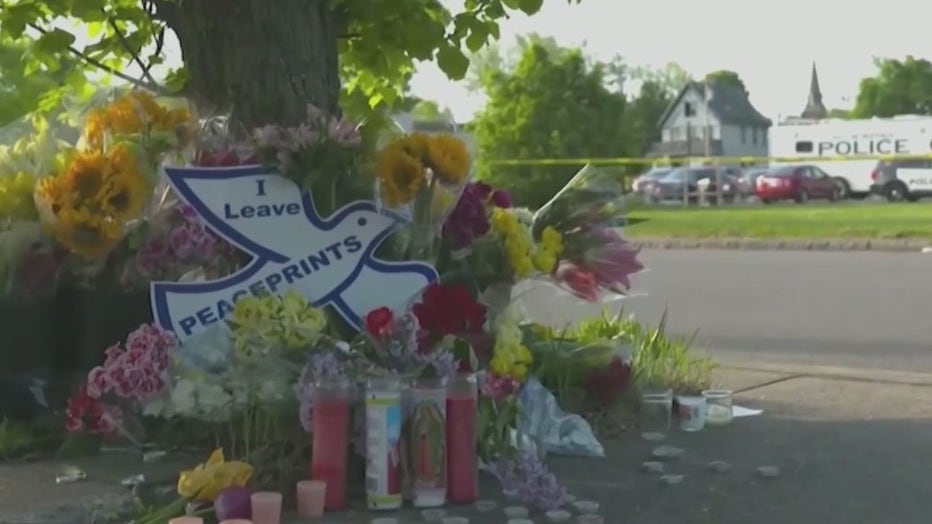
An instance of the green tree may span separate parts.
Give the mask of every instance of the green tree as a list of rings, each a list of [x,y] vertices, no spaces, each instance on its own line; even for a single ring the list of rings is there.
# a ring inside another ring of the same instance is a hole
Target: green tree
[[[828,117],[834,119],[848,119],[852,118],[851,114],[852,110],[848,109],[835,108],[828,110]]]
[[[453,122],[453,115],[449,108],[441,108],[437,102],[432,100],[420,100],[411,110],[416,120],[423,121],[440,121]]]
[[[692,80],[692,76],[678,64],[671,62],[660,68],[653,68],[642,66],[634,67],[629,70],[629,77],[634,80],[642,82],[652,82],[659,85],[671,96],[676,96],[686,83]]]
[[[706,75],[704,79],[705,82],[711,84],[731,86],[739,88],[747,95],[748,91],[743,81],[740,77],[738,73],[730,70],[717,70]]]
[[[628,115],[634,131],[633,135],[638,140],[636,150],[631,152],[636,156],[643,156],[652,144],[660,140],[661,136],[659,121],[676,95],[656,81],[649,80],[642,83],[637,96],[633,98],[629,106]]]
[[[483,84],[489,101],[473,122],[473,128],[481,154],[477,166],[479,178],[511,191],[519,205],[537,206],[543,203],[568,181],[580,166],[529,165],[500,165],[493,161],[501,159],[528,159],[626,156],[629,152],[631,131],[625,120],[626,102],[623,92],[607,89],[606,64],[588,63],[580,50],[561,49],[555,54],[543,46],[535,43],[526,47],[514,69],[488,75]]]
[[[52,75],[40,70],[25,74],[22,65],[24,57],[28,55],[28,44],[25,40],[13,41],[5,39],[0,39],[0,127],[17,121],[38,108],[39,100],[35,94],[45,92],[58,86],[64,80],[63,70],[59,69],[58,74]]]
[[[863,79],[860,83],[855,105],[851,113],[854,118],[889,117],[906,114],[932,114],[932,62],[925,59],[918,59],[908,55],[905,60],[885,59],[875,60],[878,70],[877,74],[873,77]]]
[[[404,80],[412,73],[416,61],[434,60],[453,79],[463,79],[469,66],[465,50],[477,50],[499,35],[498,22],[514,10],[532,14],[541,8],[543,0],[471,0],[455,13],[436,0],[45,0],[0,0],[0,33],[12,39],[27,35],[36,37],[28,60],[23,61],[26,75],[40,67],[58,71],[65,56],[79,57],[85,66],[69,74],[66,85],[44,95],[48,106],[84,82],[91,67],[157,92],[188,95],[202,110],[230,111],[233,119],[249,128],[266,123],[294,124],[303,119],[307,102],[337,113],[343,84],[346,108],[381,108],[393,104],[402,94]],[[170,71],[164,79],[156,78],[156,66],[164,62],[163,44],[171,31],[177,36],[184,62],[183,69]],[[67,28],[76,26],[94,38],[91,44],[82,46]],[[131,66],[140,71],[139,79],[125,73]]]

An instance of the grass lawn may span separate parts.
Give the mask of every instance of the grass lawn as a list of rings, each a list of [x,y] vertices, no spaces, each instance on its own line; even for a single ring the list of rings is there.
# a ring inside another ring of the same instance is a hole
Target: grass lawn
[[[625,229],[630,237],[667,238],[806,238],[829,239],[833,238],[854,239],[932,239],[932,205],[920,203],[888,204],[847,203],[820,205],[789,205],[710,208],[644,208],[631,210],[627,216],[633,223]]]

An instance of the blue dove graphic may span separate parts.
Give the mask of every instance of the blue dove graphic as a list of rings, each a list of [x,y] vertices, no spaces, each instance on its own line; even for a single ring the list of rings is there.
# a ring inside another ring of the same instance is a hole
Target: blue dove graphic
[[[344,206],[325,219],[318,215],[309,192],[303,191],[292,181],[261,166],[242,166],[218,168],[165,168],[170,183],[180,197],[194,208],[212,230],[253,257],[249,264],[234,274],[218,280],[203,282],[155,282],[151,284],[151,303],[156,322],[165,329],[172,330],[183,341],[222,320],[232,312],[235,301],[243,296],[296,290],[317,306],[333,306],[355,329],[360,329],[366,313],[380,306],[394,307],[403,304],[428,284],[439,279],[436,270],[429,264],[414,261],[392,262],[375,259],[372,254],[398,227],[400,218],[378,208],[372,201],[357,201]]]

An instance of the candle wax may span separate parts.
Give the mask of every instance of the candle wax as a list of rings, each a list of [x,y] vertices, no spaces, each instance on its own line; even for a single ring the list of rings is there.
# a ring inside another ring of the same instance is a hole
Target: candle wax
[[[347,504],[347,474],[348,432],[350,412],[348,401],[339,399],[317,402],[313,408],[313,433],[311,477],[315,480],[325,481],[326,485],[324,508],[328,511],[341,510],[345,509]]]

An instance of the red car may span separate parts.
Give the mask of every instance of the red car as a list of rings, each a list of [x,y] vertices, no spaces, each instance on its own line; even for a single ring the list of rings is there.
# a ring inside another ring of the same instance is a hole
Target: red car
[[[817,167],[809,165],[794,165],[775,168],[760,176],[756,179],[755,196],[764,203],[769,203],[781,200],[794,200],[799,203],[804,203],[812,199],[826,199],[832,201],[836,201],[840,199],[842,192],[837,181],[832,177]]]

